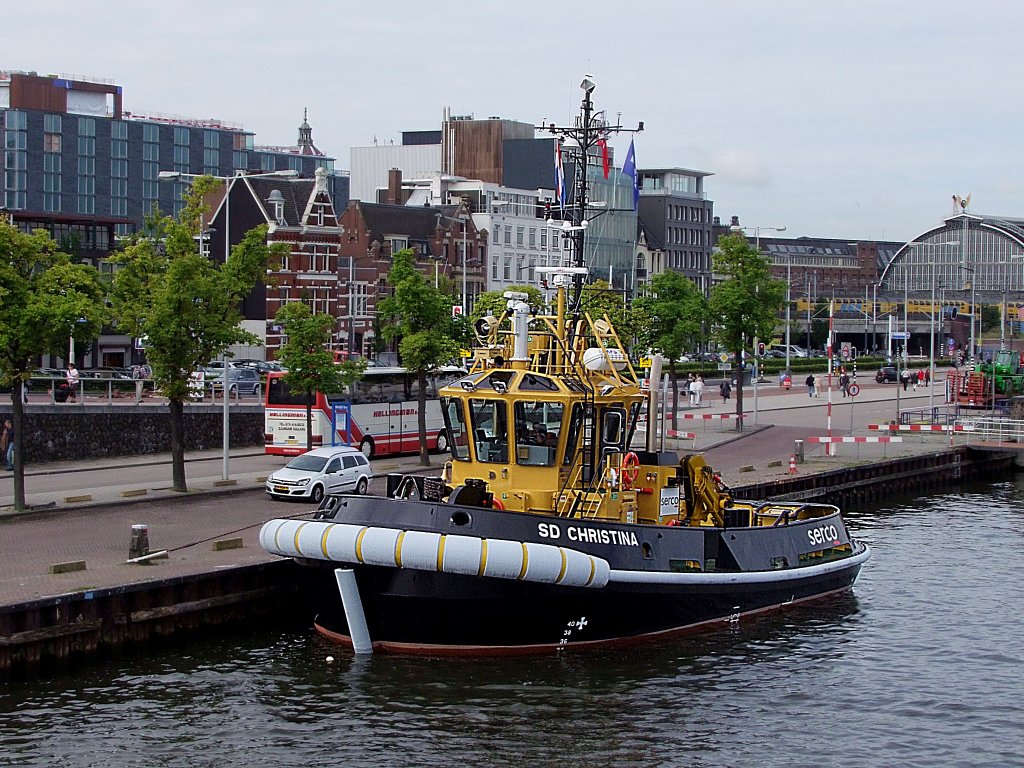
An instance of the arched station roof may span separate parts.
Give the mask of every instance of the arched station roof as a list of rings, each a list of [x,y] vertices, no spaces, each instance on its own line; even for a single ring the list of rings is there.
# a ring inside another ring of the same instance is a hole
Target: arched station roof
[[[1001,301],[1005,295],[1011,298],[1024,296],[1024,219],[982,216],[964,212],[946,218],[943,224],[918,236],[900,248],[885,268],[879,280],[880,291],[892,294],[921,295],[936,291],[973,293],[980,302]]]

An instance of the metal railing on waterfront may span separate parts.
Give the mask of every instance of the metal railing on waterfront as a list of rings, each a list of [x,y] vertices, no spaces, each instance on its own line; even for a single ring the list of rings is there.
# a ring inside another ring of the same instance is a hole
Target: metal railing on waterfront
[[[161,400],[162,396],[153,379],[126,379],[111,377],[81,377],[74,391],[75,400],[71,400],[70,390],[61,387],[67,383],[66,378],[33,376],[29,383],[27,403],[39,403],[31,396],[46,392],[50,405],[59,404],[77,405],[98,404],[110,405],[116,402],[129,402],[140,403],[150,400]],[[189,402],[223,405],[222,385],[212,386],[209,381],[202,388],[197,387]],[[239,404],[244,400],[261,404],[263,400],[263,383],[258,383],[252,396],[244,396],[234,384],[228,387],[229,401]]]
[[[971,426],[969,442],[974,443],[978,442],[1019,443],[1024,444],[1024,421],[990,417],[962,418],[959,423]]]

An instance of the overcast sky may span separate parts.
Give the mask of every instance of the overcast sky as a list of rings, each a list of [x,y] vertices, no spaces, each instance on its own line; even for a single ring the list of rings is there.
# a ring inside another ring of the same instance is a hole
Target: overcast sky
[[[787,226],[786,236],[906,240],[939,223],[952,212],[952,194],[971,195],[973,213],[1024,217],[1024,179],[1020,138],[1024,133],[1024,43],[1024,3],[1002,0],[732,0],[541,3],[525,0],[331,2],[327,0],[179,0],[173,4],[117,0],[4,0],[0,18],[0,69],[71,74],[114,81],[123,87],[125,109],[234,122],[255,133],[257,144],[293,145],[306,107],[316,145],[348,169],[350,147],[400,140],[401,131],[438,129],[443,108],[481,118],[494,115],[523,121],[566,120],[578,109],[582,74],[593,74],[595,105],[630,126],[643,119],[647,129],[635,139],[639,167],[686,167],[710,172],[705,189],[723,221],[736,214],[749,227]],[[626,135],[613,140],[620,163],[630,139]]]

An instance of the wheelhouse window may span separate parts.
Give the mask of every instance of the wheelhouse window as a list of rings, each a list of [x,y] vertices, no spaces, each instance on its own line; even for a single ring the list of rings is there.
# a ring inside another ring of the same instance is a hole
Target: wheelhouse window
[[[561,431],[564,406],[561,402],[528,401],[519,401],[515,403],[516,448],[516,460],[518,464],[529,466],[554,466],[556,451]]]
[[[469,407],[477,458],[480,462],[493,463],[508,463],[508,432],[507,409],[504,401],[498,400],[470,399]]]
[[[464,413],[462,400],[454,398],[444,398],[442,402],[443,406],[442,410],[446,430],[450,437],[451,453],[455,459],[466,461],[470,459],[468,431]]]

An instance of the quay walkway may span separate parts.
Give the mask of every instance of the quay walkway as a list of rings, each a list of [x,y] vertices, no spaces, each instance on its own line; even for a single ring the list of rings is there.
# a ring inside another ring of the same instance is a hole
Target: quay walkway
[[[170,490],[170,456],[154,455],[26,467],[26,497],[31,510],[14,513],[12,474],[0,473],[0,607],[86,590],[123,586],[273,561],[258,545],[258,529],[268,518],[307,514],[310,504],[270,501],[263,489],[264,477],[284,463],[281,457],[265,456],[258,448],[232,451],[228,485],[222,479],[222,458],[219,450],[188,454],[186,468],[189,491],[183,495]],[[668,442],[667,448],[681,452],[702,451],[730,487],[789,476],[796,440],[803,440],[805,461],[796,467],[797,474],[811,474],[884,459],[942,451],[950,444],[946,434],[906,433],[900,442],[859,442],[825,447],[810,440],[827,436],[827,391],[812,399],[800,385],[786,392],[773,383],[759,385],[756,406],[751,387],[744,390],[745,422],[743,432],[736,432],[735,398],[724,404],[715,389],[707,389],[702,407],[681,407],[674,431],[691,433],[692,437]],[[870,435],[867,425],[897,420],[895,384],[878,384],[864,376],[859,396],[845,399],[838,390],[832,391],[832,436]],[[150,551],[168,550],[168,557],[145,564],[127,564],[132,525],[147,525]],[[381,493],[386,473],[418,469],[418,455],[372,460],[376,480],[370,492]],[[900,392],[901,408],[927,406],[927,391]],[[86,565],[84,570],[53,572],[68,563]],[[941,385],[936,381],[935,403],[942,404]],[[442,463],[439,456],[431,456],[435,471]],[[220,548],[226,540],[241,547]],[[956,434],[957,446],[967,438]]]

